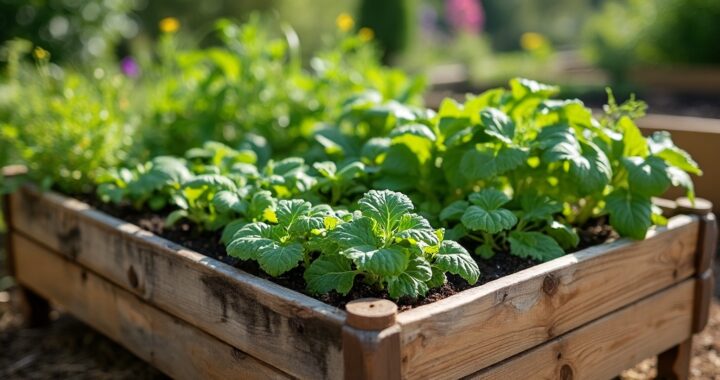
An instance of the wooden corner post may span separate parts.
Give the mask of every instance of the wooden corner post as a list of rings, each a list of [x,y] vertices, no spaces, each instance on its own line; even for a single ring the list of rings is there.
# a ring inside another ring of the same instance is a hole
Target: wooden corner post
[[[31,290],[18,283],[13,292],[13,303],[15,308],[22,316],[23,322],[26,326],[31,327],[41,326],[49,323],[50,306],[48,301]],[[10,203],[11,199],[10,194],[2,194],[2,213],[5,221],[6,231],[4,239],[5,262],[6,270],[11,276],[15,275],[15,252],[12,240],[12,232],[13,228]],[[10,166],[2,168],[1,176],[5,179],[23,176],[27,171],[24,166]]]
[[[692,322],[692,334],[699,333],[705,328],[708,322],[711,301],[714,289],[713,260],[717,252],[718,230],[716,216],[712,213],[713,203],[703,199],[696,199],[694,203],[687,198],[678,198],[676,202],[676,213],[695,215],[699,217],[700,223],[697,252],[695,266],[695,286]],[[664,352],[658,356],[658,379],[688,379],[692,347],[692,335],[688,339]]]
[[[388,380],[401,379],[400,326],[396,323],[397,305],[389,300],[367,298],[349,302],[346,307],[347,317],[343,330],[343,350],[345,379],[352,380],[367,380],[371,379]]]

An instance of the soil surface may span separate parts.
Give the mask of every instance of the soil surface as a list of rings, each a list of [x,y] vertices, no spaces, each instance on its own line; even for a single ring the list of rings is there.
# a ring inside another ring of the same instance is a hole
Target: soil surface
[[[376,289],[364,283],[361,276],[357,276],[352,290],[347,296],[334,292],[317,296],[306,292],[302,268],[296,268],[278,277],[272,277],[263,272],[255,261],[244,261],[228,256],[224,246],[220,240],[221,232],[202,231],[190,222],[181,222],[171,227],[166,226],[165,220],[170,210],[156,212],[141,212],[129,206],[119,206],[102,202],[93,196],[78,196],[81,200],[106,213],[134,224],[176,243],[262,278],[272,281],[286,287],[305,294],[337,307],[342,307],[351,300],[368,297],[389,299],[387,292]],[[480,269],[481,277],[476,284],[471,285],[458,276],[448,274],[448,281],[444,286],[430,290],[426,296],[416,299],[400,299],[397,303],[401,311],[440,300],[472,287],[478,286],[536,265],[538,261],[516,257],[502,251],[489,260],[479,258],[473,255]],[[612,229],[604,218],[591,220],[579,230],[580,240],[578,250],[589,246],[601,244],[616,239],[618,236]]]

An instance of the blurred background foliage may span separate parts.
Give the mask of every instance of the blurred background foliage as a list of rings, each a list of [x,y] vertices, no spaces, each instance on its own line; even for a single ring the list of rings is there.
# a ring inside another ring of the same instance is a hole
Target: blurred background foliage
[[[219,17],[246,21],[251,13],[260,12],[269,15],[268,22],[286,23],[294,28],[303,43],[302,54],[306,60],[323,47],[323,37],[335,29],[335,17],[343,11],[355,17],[355,29],[370,28],[383,53],[386,63],[401,63],[413,70],[444,61],[465,61],[482,62],[498,55],[503,66],[513,62],[522,69],[522,59],[547,59],[547,55],[527,55],[520,59],[516,54],[533,50],[532,38],[523,37],[530,33],[541,38],[545,51],[579,51],[584,61],[608,71],[614,79],[622,79],[629,66],[639,64],[719,64],[720,60],[716,39],[720,32],[720,2],[713,0],[369,0],[336,1],[332,0],[205,0],[200,2],[189,0],[159,1],[135,0],[0,0],[0,42],[19,37],[42,47],[51,53],[54,62],[85,62],[99,58],[121,58],[133,52],[151,48],[153,40],[159,37],[158,21],[169,16],[179,20],[184,38],[191,44],[206,46],[218,42],[213,36],[214,24]],[[507,61],[505,53],[516,56]]]
[[[352,106],[377,107],[379,114],[398,112],[397,102],[421,105],[427,76],[432,89],[450,83],[452,92],[478,91],[520,76],[561,84],[567,96],[584,96],[585,87],[605,98],[602,90],[609,82],[616,88],[635,88],[630,73],[650,67],[720,66],[717,37],[720,33],[720,0],[293,0],[0,0],[0,164],[19,161],[36,162],[36,171],[56,185],[71,187],[79,177],[93,175],[95,168],[132,157],[139,160],[151,154],[178,153],[209,138],[235,145],[263,145],[281,154],[307,148],[300,145],[326,123],[347,121]],[[342,146],[327,127],[319,140],[326,151]],[[143,142],[131,139],[136,130],[143,129]],[[253,128],[263,131],[263,137],[247,134]]]

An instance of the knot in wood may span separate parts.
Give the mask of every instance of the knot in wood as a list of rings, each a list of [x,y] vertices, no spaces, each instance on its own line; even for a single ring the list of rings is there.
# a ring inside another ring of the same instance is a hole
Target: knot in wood
[[[554,295],[557,291],[559,286],[559,278],[553,274],[549,274],[544,278],[543,283],[543,292],[550,296]]]
[[[389,300],[370,298],[365,298],[349,302],[346,306],[347,317],[346,324],[354,328],[365,330],[382,330],[395,324],[397,311],[398,309],[396,304]]]
[[[573,380],[574,376],[573,369],[567,364],[566,364],[562,366],[560,370],[560,374],[559,378],[562,380]]]
[[[139,286],[139,279],[135,270],[133,266],[130,266],[127,272],[128,281],[131,287],[135,289]]]

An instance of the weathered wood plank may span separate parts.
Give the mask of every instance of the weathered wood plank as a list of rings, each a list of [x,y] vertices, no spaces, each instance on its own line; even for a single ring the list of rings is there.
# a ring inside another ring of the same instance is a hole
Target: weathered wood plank
[[[462,377],[538,345],[691,276],[694,272],[698,225],[697,218],[681,215],[670,219],[669,227],[650,232],[647,239],[641,242],[633,242],[625,239],[606,245],[593,247],[534,267],[466,291],[452,297],[399,314],[398,321],[402,329],[403,374],[410,378]]]
[[[138,227],[94,210],[84,203],[52,193],[42,194],[30,188],[25,188],[11,196],[12,223],[17,231],[76,262],[141,297],[149,303],[219,338],[245,352],[250,352],[259,359],[295,376],[305,378],[340,378],[343,372],[343,359],[341,347],[341,333],[345,315],[343,311],[301,294],[234,268],[156,236]]]
[[[692,302],[695,279],[688,279],[677,285],[651,296],[531,350],[506,360],[488,369],[475,374],[471,378],[492,380],[523,379],[609,379],[642,360],[664,351],[686,340],[691,336]]]
[[[155,308],[129,292],[120,288],[88,270],[17,234],[12,234],[12,244],[17,253],[17,279],[22,284],[59,304],[76,316],[106,335],[122,344],[143,359],[175,378],[186,379],[210,378],[219,379],[241,378],[246,379],[285,378],[289,376],[271,367],[186,323]]]

